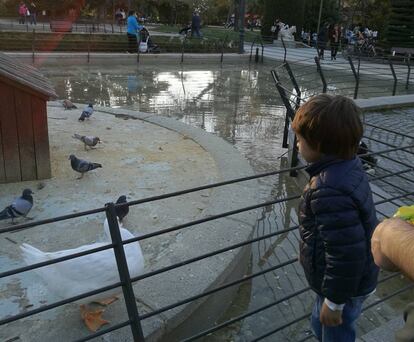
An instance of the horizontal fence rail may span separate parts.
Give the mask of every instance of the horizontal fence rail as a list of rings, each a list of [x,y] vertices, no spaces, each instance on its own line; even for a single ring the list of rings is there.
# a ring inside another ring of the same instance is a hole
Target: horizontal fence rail
[[[326,92],[334,94],[344,94],[355,98],[360,97],[395,95],[399,92],[404,94],[410,87],[410,61],[403,63],[397,59],[387,58],[360,58],[356,56],[349,56],[347,62],[342,61],[322,62],[316,57],[313,64],[319,76],[315,85],[307,76],[312,65],[310,59],[292,62],[286,61],[273,70],[272,74],[276,87],[286,108],[284,136],[284,147],[289,148],[290,154],[288,163],[291,167],[303,164],[295,153],[296,142],[288,138],[291,123],[299,106],[313,96],[322,92]],[[369,153],[360,154],[361,158],[368,156],[374,156],[378,158],[375,163],[365,162],[375,173],[368,173],[369,180],[380,188],[384,186],[388,190],[384,191],[373,190],[377,214],[386,219],[391,215],[385,212],[381,205],[388,204],[396,209],[402,205],[412,205],[414,198],[414,180],[413,176],[414,172],[414,136],[408,131],[387,125],[381,125],[367,120],[369,114],[364,114],[364,135],[362,140],[368,144]],[[312,313],[308,312],[252,340],[257,341],[263,340],[299,323],[310,317]],[[385,301],[413,288],[414,284],[409,284],[365,306],[362,311],[369,310]],[[383,283],[391,279],[395,278],[395,274],[384,278],[378,283]],[[299,340],[305,341],[315,337],[311,333]],[[205,336],[201,333],[195,336]],[[212,333],[209,329],[205,333]]]
[[[56,265],[65,261],[108,250],[114,251],[120,281],[88,292],[14,315],[0,318],[1,326],[116,288],[122,288],[128,320],[111,326],[77,340],[86,341],[129,326],[134,341],[141,341],[145,339],[141,324],[143,320],[160,315],[165,312],[219,292],[269,274],[274,271],[299,264],[297,255],[287,255],[287,259],[256,272],[252,272],[239,279],[226,282],[208,290],[185,298],[143,314],[138,312],[133,289],[134,283],[223,253],[269,240],[276,237],[297,233],[299,226],[291,223],[286,228],[268,233],[264,233],[254,238],[204,253],[145,273],[135,277],[130,276],[125,255],[124,245],[157,237],[173,232],[180,231],[207,222],[258,209],[262,209],[288,203],[295,203],[300,197],[299,193],[295,194],[212,215],[159,230],[126,240],[122,240],[116,217],[115,208],[126,204],[109,203],[104,207],[3,228],[0,229],[0,234],[13,233],[52,223],[105,212],[108,221],[111,235],[111,242],[100,247],[59,258],[12,269],[0,273],[0,279],[47,266]],[[300,61],[308,65],[297,65],[286,62],[272,72],[275,83],[287,109],[284,143],[291,154],[290,167],[261,174],[238,178],[128,202],[128,206],[137,206],[204,190],[221,187],[271,176],[292,175],[302,172],[305,167],[298,158],[294,140],[289,140],[288,134],[290,122],[300,104],[315,93],[331,91],[334,68],[318,59],[319,58]],[[378,173],[369,177],[371,183],[382,183],[394,189],[392,194],[373,191],[376,198],[377,213],[383,217],[389,217],[378,207],[385,203],[397,208],[402,202],[412,200],[414,192],[394,182],[399,181],[414,183],[413,172],[414,138],[411,134],[401,133],[394,129],[365,122],[364,127],[379,132],[400,138],[399,143],[387,141],[366,133],[364,137],[370,146],[375,144],[376,149],[360,155],[380,157],[390,164],[371,165]],[[348,73],[346,77],[355,84],[349,86],[344,81],[342,90],[347,90],[355,97],[362,93],[366,81],[378,81],[373,75],[375,67],[364,64],[367,60],[350,57],[347,61],[333,65]],[[310,288],[305,286],[282,296],[271,302],[219,323],[210,328],[185,338],[185,341],[197,340],[247,318],[252,317],[268,309],[308,292]],[[391,61],[386,62],[381,60],[383,67],[379,76],[380,81],[390,85],[389,91],[395,95],[399,85],[408,86],[410,82],[402,83],[406,75],[402,68],[409,70],[409,66],[395,64]],[[254,337],[253,341],[258,341],[282,331],[308,318],[311,313],[304,311],[288,322],[281,324],[260,336]],[[300,80],[307,75],[307,69],[311,67],[316,69],[319,82],[315,88],[304,87]],[[367,310],[412,288],[414,285],[407,285],[366,306],[362,310]],[[383,283],[397,277],[398,273],[385,276],[378,283]],[[223,46],[217,45],[222,53],[225,43],[221,42]],[[263,42],[252,42],[257,45],[263,47]],[[185,49],[186,38],[180,48]],[[402,156],[395,156],[398,151]],[[285,54],[287,49],[283,42]],[[302,340],[310,339],[311,335]],[[336,87],[341,83],[335,82]]]
[[[139,315],[133,295],[132,284],[139,281],[204,259],[278,236],[297,231],[299,226],[295,225],[290,227],[221,248],[132,278],[128,275],[125,258],[117,256],[118,266],[121,281],[77,296],[46,305],[9,317],[0,319],[0,325],[7,324],[105,291],[119,287],[123,287],[125,301],[130,319],[82,338],[77,341],[85,341],[125,327],[130,325],[134,340],[139,341],[144,340],[141,325],[141,321],[175,308],[251,280],[287,266],[297,264],[297,257],[284,261],[260,271],[249,274],[240,279],[222,284],[205,292],[194,295],[157,309],[145,314]],[[171,227],[123,241],[114,237],[112,243],[91,250],[40,263],[29,265],[0,273],[0,278],[2,278],[71,259],[110,249],[118,248],[119,251],[124,251],[123,246],[130,243],[156,237],[170,232],[188,228],[201,223],[218,219],[240,213],[296,200],[301,196],[297,194],[218,214]],[[298,171],[302,170],[304,166],[297,166],[293,168],[288,168],[251,176],[243,177],[175,192],[127,202],[129,206],[133,206],[178,196],[208,189],[271,176],[289,173],[293,170]],[[115,204],[109,203],[105,207],[39,221],[27,223],[1,229],[0,234],[15,232],[54,222],[105,212],[107,216],[111,233],[120,232],[115,217]],[[284,296],[269,304],[245,313],[185,339],[185,341],[193,341],[226,327],[236,322],[250,317],[308,291],[308,286]],[[406,175],[413,171],[413,163],[395,160],[396,165],[400,165],[403,169],[391,171],[383,167],[385,174],[371,176],[370,182],[392,179]],[[365,154],[386,157],[390,152],[400,151],[413,155],[414,144],[408,144],[398,147],[389,148],[392,144],[385,143],[385,149]],[[380,199],[375,202],[376,206],[413,196],[414,191],[396,187],[400,194]],[[306,313],[253,340],[259,340],[272,335],[309,317],[309,313]],[[389,128],[384,128],[385,133],[399,134]],[[412,139],[411,135],[402,133],[401,137]],[[408,289],[408,287],[397,291],[395,296]],[[382,126],[370,125],[370,127],[380,130]],[[392,279],[393,275],[383,280]],[[370,307],[377,305],[373,303]],[[405,177],[411,181],[410,177]],[[394,296],[389,294],[389,298]]]

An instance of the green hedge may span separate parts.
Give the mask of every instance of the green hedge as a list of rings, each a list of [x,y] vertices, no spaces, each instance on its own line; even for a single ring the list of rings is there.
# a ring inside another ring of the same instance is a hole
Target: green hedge
[[[33,46],[35,51],[52,52],[80,52],[84,51],[99,52],[123,52],[127,50],[128,43],[126,34],[84,34],[72,33],[68,34],[48,33],[38,33],[14,32],[0,32],[0,50],[7,51],[32,51]],[[238,50],[238,41],[227,41],[215,39],[206,39],[190,38],[183,41],[181,37],[159,36],[151,36],[153,42],[159,46],[161,52],[180,53],[183,47],[185,52],[204,53],[220,53],[222,50],[227,53],[236,53]]]

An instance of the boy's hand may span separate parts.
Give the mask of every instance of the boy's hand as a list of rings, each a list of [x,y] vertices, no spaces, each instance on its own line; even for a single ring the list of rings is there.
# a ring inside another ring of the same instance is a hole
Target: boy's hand
[[[333,311],[328,307],[326,303],[323,303],[320,313],[320,321],[322,325],[327,326],[337,326],[341,324],[342,324],[342,311]]]

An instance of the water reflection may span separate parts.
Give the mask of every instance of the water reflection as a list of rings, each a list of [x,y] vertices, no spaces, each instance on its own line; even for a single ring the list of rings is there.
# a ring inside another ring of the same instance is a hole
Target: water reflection
[[[278,156],[284,152],[280,144],[283,125],[284,108],[276,93],[274,85],[269,73],[269,67],[257,66],[225,66],[221,68],[215,65],[202,68],[195,66],[186,66],[182,69],[172,71],[169,65],[164,66],[141,66],[132,70],[130,66],[120,66],[113,70],[104,70],[98,67],[77,66],[71,69],[46,68],[42,70],[51,80],[59,97],[85,103],[92,102],[97,105],[123,108],[175,117],[188,124],[202,128],[209,132],[219,135],[235,145],[237,149],[251,161],[257,172],[277,168],[279,164]]]
[[[270,66],[251,66],[246,65],[228,66],[187,66],[171,71],[172,67],[168,65],[148,66],[143,65],[133,69],[129,66],[119,66],[112,70],[104,70],[98,67],[74,67],[70,70],[48,68],[43,71],[52,81],[59,96],[83,103],[93,102],[98,105],[129,109],[174,117],[190,125],[198,127],[224,138],[235,146],[250,162],[257,173],[282,168],[280,156],[286,151],[281,147],[285,112],[270,74]],[[236,306],[227,318],[234,317],[236,311],[253,310],[307,286],[301,268],[296,262],[254,279],[249,286],[243,286]],[[223,340],[224,336],[237,340],[249,340],[310,311],[312,300],[311,292],[306,292],[238,323],[236,328],[218,332],[212,335],[212,340]],[[292,231],[255,243],[252,247],[252,272],[257,272],[297,257],[298,231]],[[297,203],[292,201],[263,208],[255,229],[255,237],[261,236],[297,225],[296,209]],[[261,200],[283,198],[299,191],[290,177],[275,176],[260,179]],[[352,95],[354,90],[353,75],[329,72],[326,76],[330,85],[328,92]],[[308,322],[304,320],[273,336],[268,340],[299,340],[305,336],[308,328]],[[297,78],[305,97],[319,91],[320,77],[306,69],[305,73]],[[378,84],[377,88],[361,89],[361,94],[379,93],[390,90]],[[370,116],[377,121],[382,114]]]

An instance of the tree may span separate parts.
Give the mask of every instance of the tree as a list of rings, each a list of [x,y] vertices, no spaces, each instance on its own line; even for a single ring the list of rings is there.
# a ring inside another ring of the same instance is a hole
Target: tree
[[[391,0],[348,0],[342,8],[342,22],[347,26],[351,26],[354,24],[359,24],[379,31],[380,34],[385,32],[388,22],[391,9]]]
[[[263,6],[264,15],[262,23],[262,35],[267,37],[271,36],[271,27],[273,23],[278,17],[282,22],[291,26],[295,25],[298,33],[299,32],[300,35],[303,25],[304,18],[305,0],[264,0],[264,8]]]
[[[304,26],[304,30],[312,32],[316,32],[318,23],[320,5],[321,1],[319,0],[307,0],[305,5]],[[321,20],[320,24],[322,25],[327,22],[332,23],[339,22],[339,5],[337,0],[324,0],[322,10],[321,16]]]
[[[414,47],[414,0],[391,0],[391,12],[389,20],[388,29],[386,35],[386,41],[389,45],[401,47]]]

